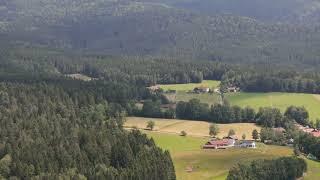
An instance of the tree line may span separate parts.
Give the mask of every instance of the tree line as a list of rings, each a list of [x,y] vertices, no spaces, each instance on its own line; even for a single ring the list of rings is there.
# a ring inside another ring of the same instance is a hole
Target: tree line
[[[255,64],[251,65],[243,64],[226,63],[221,61],[197,61],[168,58],[147,57],[111,56],[95,54],[82,54],[62,52],[44,49],[30,48],[9,48],[4,52],[0,52],[0,73],[1,77],[12,77],[24,79],[25,75],[36,77],[43,76],[56,76],[60,77],[66,74],[73,74],[78,73],[86,75],[93,78],[103,79],[107,81],[120,82],[142,86],[148,86],[156,84],[191,83],[198,83],[204,80],[221,80],[222,87],[235,86],[246,92],[287,92],[310,93],[320,93],[320,74],[316,71],[302,71],[298,69],[287,66],[281,66],[276,68],[271,64]]]
[[[239,164],[231,169],[230,170],[226,180],[249,180],[247,179],[254,180],[269,180],[271,177],[277,179],[296,179],[302,177],[303,173],[307,171],[307,165],[304,159],[294,157],[281,157],[281,158],[270,160],[257,160],[253,161],[249,164]]]
[[[249,107],[232,106],[227,101],[222,104],[215,104],[210,107],[207,103],[202,103],[197,99],[192,99],[187,102],[178,102],[176,108],[176,117],[182,119],[199,120],[203,120],[215,123],[237,123],[248,122],[255,123],[262,126],[271,128],[276,127],[285,127],[288,123],[292,122],[296,122],[303,125],[309,125],[315,127],[320,125],[320,123],[315,124],[309,121],[309,114],[307,110],[303,107],[299,107],[293,106],[288,107],[284,114],[277,108],[267,107],[261,108],[256,112],[253,108]]]
[[[320,94],[320,74],[316,72],[312,71],[308,72],[299,72],[292,69],[288,70],[282,69],[278,69],[274,70],[274,67],[267,67],[263,68],[258,68],[254,70],[247,69],[247,70],[240,69],[238,70],[232,70],[226,73],[222,79],[223,86],[234,85],[238,87],[243,91],[248,92],[284,92],[307,93]]]

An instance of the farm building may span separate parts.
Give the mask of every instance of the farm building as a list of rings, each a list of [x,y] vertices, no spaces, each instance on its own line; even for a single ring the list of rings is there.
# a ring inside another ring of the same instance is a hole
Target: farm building
[[[311,128],[308,126],[305,127],[299,124],[297,124],[295,125],[299,128],[298,129],[306,133],[308,133],[316,137],[320,137],[320,130],[319,130],[312,128]]]
[[[235,135],[231,135],[233,136],[227,136],[222,138],[225,139],[232,139],[236,141],[237,139],[238,141],[238,137]]]
[[[229,92],[239,92],[240,90],[240,88],[233,86],[232,87],[228,87],[227,90]]]
[[[231,142],[227,139],[222,139],[220,140],[214,140],[208,141],[204,146],[203,144],[203,149],[225,149],[225,148],[233,146],[232,143],[233,142]]]
[[[310,133],[315,137],[320,137],[320,130],[314,130]]]
[[[157,91],[161,89],[159,85],[154,85],[156,86],[151,86],[146,88],[153,92],[156,91]]]
[[[256,146],[255,141],[251,140],[240,140],[242,141],[237,141],[235,145],[236,147],[247,148],[256,148]]]
[[[255,141],[251,140],[235,140],[234,138],[228,137],[226,137],[221,140],[215,139],[213,139],[207,142],[203,147],[205,149],[223,149],[231,147],[251,148],[256,148],[256,146]]]
[[[224,149],[228,147],[233,147],[235,145],[236,141],[236,140],[230,137],[226,137],[220,140],[221,139],[212,139],[206,143],[203,147],[205,149],[211,148],[216,149]]]
[[[193,91],[196,93],[209,93],[210,89],[211,88],[205,87],[196,87],[196,89],[195,87]]]

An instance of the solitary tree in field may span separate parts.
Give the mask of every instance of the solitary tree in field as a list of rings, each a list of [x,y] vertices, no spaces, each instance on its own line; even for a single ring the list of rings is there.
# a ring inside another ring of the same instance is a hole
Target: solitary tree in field
[[[218,125],[214,124],[211,124],[209,128],[209,135],[214,137],[219,133],[219,129]]]
[[[258,138],[259,140],[259,134],[257,130],[255,128],[252,133],[252,138],[256,141]]]
[[[150,121],[147,122],[147,128],[151,130],[153,130],[155,125],[155,122],[150,120]]]
[[[228,133],[228,136],[231,136],[235,135],[235,131],[232,129],[230,129]]]
[[[180,134],[182,136],[187,136],[187,133],[185,131],[181,131]]]
[[[244,140],[246,139],[246,135],[244,133],[242,136],[243,141]]]

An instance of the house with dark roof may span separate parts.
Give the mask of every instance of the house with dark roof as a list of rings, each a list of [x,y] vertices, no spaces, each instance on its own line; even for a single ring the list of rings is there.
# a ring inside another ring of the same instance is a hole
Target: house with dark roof
[[[251,140],[239,140],[241,141],[237,141],[235,145],[235,147],[246,148],[256,148],[256,144],[255,141]]]
[[[210,92],[210,88],[206,87],[201,87],[203,86],[194,88],[193,92],[194,91],[196,93],[209,93]]]

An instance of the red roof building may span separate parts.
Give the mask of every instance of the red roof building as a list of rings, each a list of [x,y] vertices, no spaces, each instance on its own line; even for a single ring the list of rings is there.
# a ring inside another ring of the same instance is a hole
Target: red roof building
[[[234,146],[235,140],[231,139],[225,139],[219,140],[213,139],[215,140],[211,140],[204,145],[203,148],[205,149],[209,149],[214,148],[212,149],[226,148],[232,146]]]
[[[320,131],[319,130],[315,130],[309,133],[311,134],[315,137],[320,137]]]

